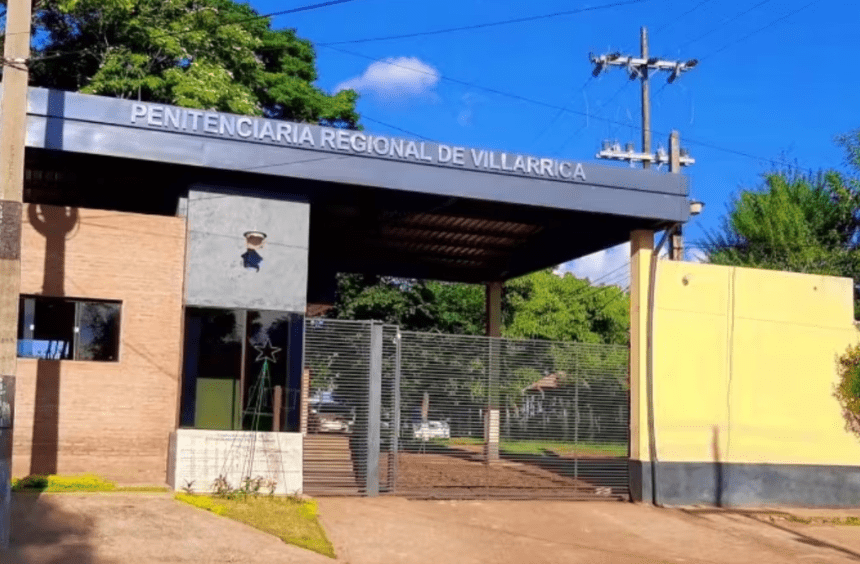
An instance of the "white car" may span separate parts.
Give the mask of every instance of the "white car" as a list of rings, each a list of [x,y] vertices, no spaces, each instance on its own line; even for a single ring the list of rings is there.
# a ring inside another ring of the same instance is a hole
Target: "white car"
[[[426,441],[432,438],[450,439],[450,428],[447,422],[441,421],[430,421],[425,423],[413,423],[413,438]]]

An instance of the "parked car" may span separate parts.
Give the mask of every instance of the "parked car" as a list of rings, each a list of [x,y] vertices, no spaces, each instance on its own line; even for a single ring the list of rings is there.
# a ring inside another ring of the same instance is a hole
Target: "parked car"
[[[426,441],[432,438],[450,439],[450,428],[447,422],[441,421],[429,421],[425,423],[413,423],[413,438]]]
[[[355,420],[354,414],[350,408],[344,405],[334,402],[329,402],[325,403],[318,403],[311,406],[309,426],[312,432],[331,432],[350,433]]]

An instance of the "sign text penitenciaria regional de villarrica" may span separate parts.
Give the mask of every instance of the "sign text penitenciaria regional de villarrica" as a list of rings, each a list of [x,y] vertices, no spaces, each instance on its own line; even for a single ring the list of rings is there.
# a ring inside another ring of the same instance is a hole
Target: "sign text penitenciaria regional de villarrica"
[[[283,121],[181,108],[171,106],[134,103],[130,117],[131,123],[177,131],[206,134],[228,138],[250,139],[260,142],[407,160],[416,162],[468,168],[578,182],[586,181],[585,171],[581,163],[439,144],[369,134],[359,131],[320,127]]]

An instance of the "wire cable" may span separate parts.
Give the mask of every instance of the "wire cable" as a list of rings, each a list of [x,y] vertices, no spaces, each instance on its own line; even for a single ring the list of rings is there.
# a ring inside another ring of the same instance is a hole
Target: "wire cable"
[[[682,13],[675,18],[666,23],[653,31],[652,33],[656,34],[664,30],[673,25],[686,16],[695,11],[705,4],[713,0],[702,0],[697,4],[690,9]]]
[[[355,0],[329,0],[324,2],[263,14],[235,20],[222,22],[216,25],[216,29],[232,25],[289,14],[312,10],[350,2]],[[83,49],[75,51],[71,51],[31,58],[30,61],[39,61],[75,55],[92,54],[92,49]],[[165,37],[175,37],[198,31],[194,28],[173,32],[166,32],[152,36],[150,39],[157,39]]]
[[[378,62],[417,73],[435,77],[443,81],[464,86],[496,95],[542,107],[560,110],[564,113],[568,113],[583,116],[600,121],[625,127],[630,127],[641,132],[642,126],[634,123],[623,122],[615,119],[601,117],[590,113],[568,108],[564,106],[543,101],[519,94],[477,84],[472,82],[443,75],[437,72],[426,71],[409,66],[402,65],[384,58],[377,58],[334,46],[322,46],[325,48],[374,62]],[[757,156],[749,153],[719,146],[712,143],[686,137],[685,142],[689,144],[698,145],[723,152],[734,154],[778,166],[778,161],[771,158]],[[668,137],[670,133],[665,131],[661,131],[651,128],[652,133]],[[809,168],[794,166],[796,170],[813,171]],[[817,2],[821,0],[813,0]]]
[[[728,24],[733,22],[750,12],[774,0],[764,0],[756,4],[725,21],[719,26],[714,28],[707,32],[680,44],[675,48],[681,49],[706,37],[717,31],[724,29]]]
[[[370,117],[365,114],[361,114],[361,119],[362,119],[381,125],[390,129],[398,131],[426,141],[430,141],[435,143],[439,143],[439,141],[435,140],[414,132]]]
[[[626,0],[624,1],[570,10],[560,11],[546,14],[516,18],[505,20],[426,31],[400,34],[321,43],[317,45],[326,46],[352,44],[391,40],[411,38],[487,28],[492,27],[534,21],[607,9],[644,2],[649,0]]]
[[[608,99],[600,105],[592,115],[596,117],[600,116],[601,112],[625,90],[628,88],[631,83],[630,81],[625,81],[617,91]],[[589,116],[586,116],[586,123],[575,131],[555,150],[553,154],[560,154],[563,149],[567,146],[569,142],[576,138],[576,136],[589,126],[588,119]]]
[[[813,0],[801,7],[773,20],[764,26],[753,31],[732,42],[727,44],[720,48],[707,54],[699,59],[700,62],[712,57],[717,54],[724,51],[745,40],[761,32],[766,30],[780,22],[804,10],[821,1],[822,0]]]
[[[544,136],[552,127],[565,112],[569,106],[569,102],[559,109],[553,117],[541,132],[536,136],[532,142],[533,145]],[[591,76],[585,81],[578,91],[583,92],[588,85],[595,77]]]

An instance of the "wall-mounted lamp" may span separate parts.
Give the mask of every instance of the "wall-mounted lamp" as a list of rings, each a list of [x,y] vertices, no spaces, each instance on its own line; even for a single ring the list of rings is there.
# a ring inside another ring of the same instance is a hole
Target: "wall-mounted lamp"
[[[697,200],[691,200],[689,206],[690,204],[690,215],[693,216],[700,215],[698,214],[702,213],[705,203]]]
[[[260,271],[260,265],[264,258],[258,252],[264,245],[266,234],[260,231],[249,231],[244,233],[247,251],[241,255],[243,262],[243,267]]]

